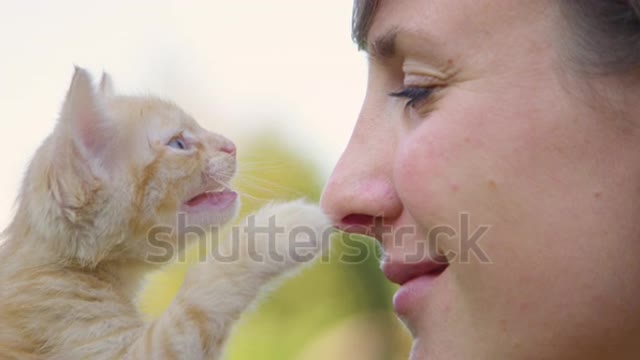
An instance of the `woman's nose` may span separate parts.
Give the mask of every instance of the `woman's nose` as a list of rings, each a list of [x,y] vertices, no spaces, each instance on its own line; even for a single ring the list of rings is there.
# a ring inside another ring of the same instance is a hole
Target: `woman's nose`
[[[331,217],[335,226],[344,231],[356,233],[371,234],[372,226],[377,225],[382,221],[386,224],[392,223],[400,214],[402,210],[402,205],[396,193],[392,179],[392,163],[393,151],[383,142],[370,143],[363,138],[358,138],[357,127],[351,140],[329,179],[322,196],[321,205],[325,212]]]

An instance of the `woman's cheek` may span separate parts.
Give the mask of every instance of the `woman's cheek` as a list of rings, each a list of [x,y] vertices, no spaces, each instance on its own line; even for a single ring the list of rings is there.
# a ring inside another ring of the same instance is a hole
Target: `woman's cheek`
[[[487,156],[485,148],[479,140],[483,136],[457,126],[452,126],[443,119],[435,118],[427,120],[400,138],[394,163],[394,183],[405,208],[423,229],[436,229],[446,227],[448,231],[443,231],[443,241],[456,239],[460,233],[461,221],[468,221],[471,226],[481,221],[485,222],[491,218],[491,195],[495,192],[499,182],[493,178],[483,160]]]
[[[425,228],[429,228],[440,223],[448,221],[443,212],[445,204],[442,192],[450,177],[447,167],[452,157],[445,144],[432,127],[427,124],[422,124],[413,131],[402,136],[399,142],[394,163],[393,177],[397,192],[403,203],[405,210],[409,212],[416,221]]]

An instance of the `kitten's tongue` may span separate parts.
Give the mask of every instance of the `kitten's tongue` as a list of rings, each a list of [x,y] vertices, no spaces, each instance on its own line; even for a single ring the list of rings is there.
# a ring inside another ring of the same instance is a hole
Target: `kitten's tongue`
[[[229,206],[235,201],[237,197],[237,193],[229,190],[218,192],[209,192],[203,193],[193,198],[185,203],[187,208],[198,209],[223,209]]]

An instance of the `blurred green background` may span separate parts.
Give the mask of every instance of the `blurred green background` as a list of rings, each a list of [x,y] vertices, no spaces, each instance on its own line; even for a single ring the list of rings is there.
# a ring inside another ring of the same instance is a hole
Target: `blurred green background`
[[[261,359],[295,359],[306,360],[323,359],[376,360],[407,359],[410,343],[407,332],[391,312],[391,300],[394,288],[382,275],[379,269],[379,250],[374,240],[360,236],[343,234],[334,239],[330,253],[300,275],[288,280],[260,302],[258,308],[247,314],[236,329],[228,347],[226,359],[232,360]],[[323,181],[315,164],[292,150],[275,134],[265,134],[240,144],[239,172],[235,185],[243,195],[243,215],[263,205],[271,199],[293,199],[305,197],[317,203],[321,193]]]

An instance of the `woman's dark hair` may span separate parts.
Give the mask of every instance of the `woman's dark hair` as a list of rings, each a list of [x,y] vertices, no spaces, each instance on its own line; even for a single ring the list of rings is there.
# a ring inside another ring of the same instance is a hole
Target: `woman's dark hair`
[[[640,71],[640,0],[559,0],[561,11],[569,26],[568,56],[570,61],[589,73],[602,74],[621,74]]]
[[[595,74],[622,74],[640,71],[640,0],[557,0],[563,17],[566,21],[568,34],[567,56],[570,62],[577,66],[580,70]],[[354,0],[352,24],[352,37],[354,41],[361,49],[366,48],[367,34],[380,0]]]
[[[377,0],[354,0],[352,20],[352,38],[360,50],[366,49],[367,45],[367,35],[377,8],[379,1]]]

